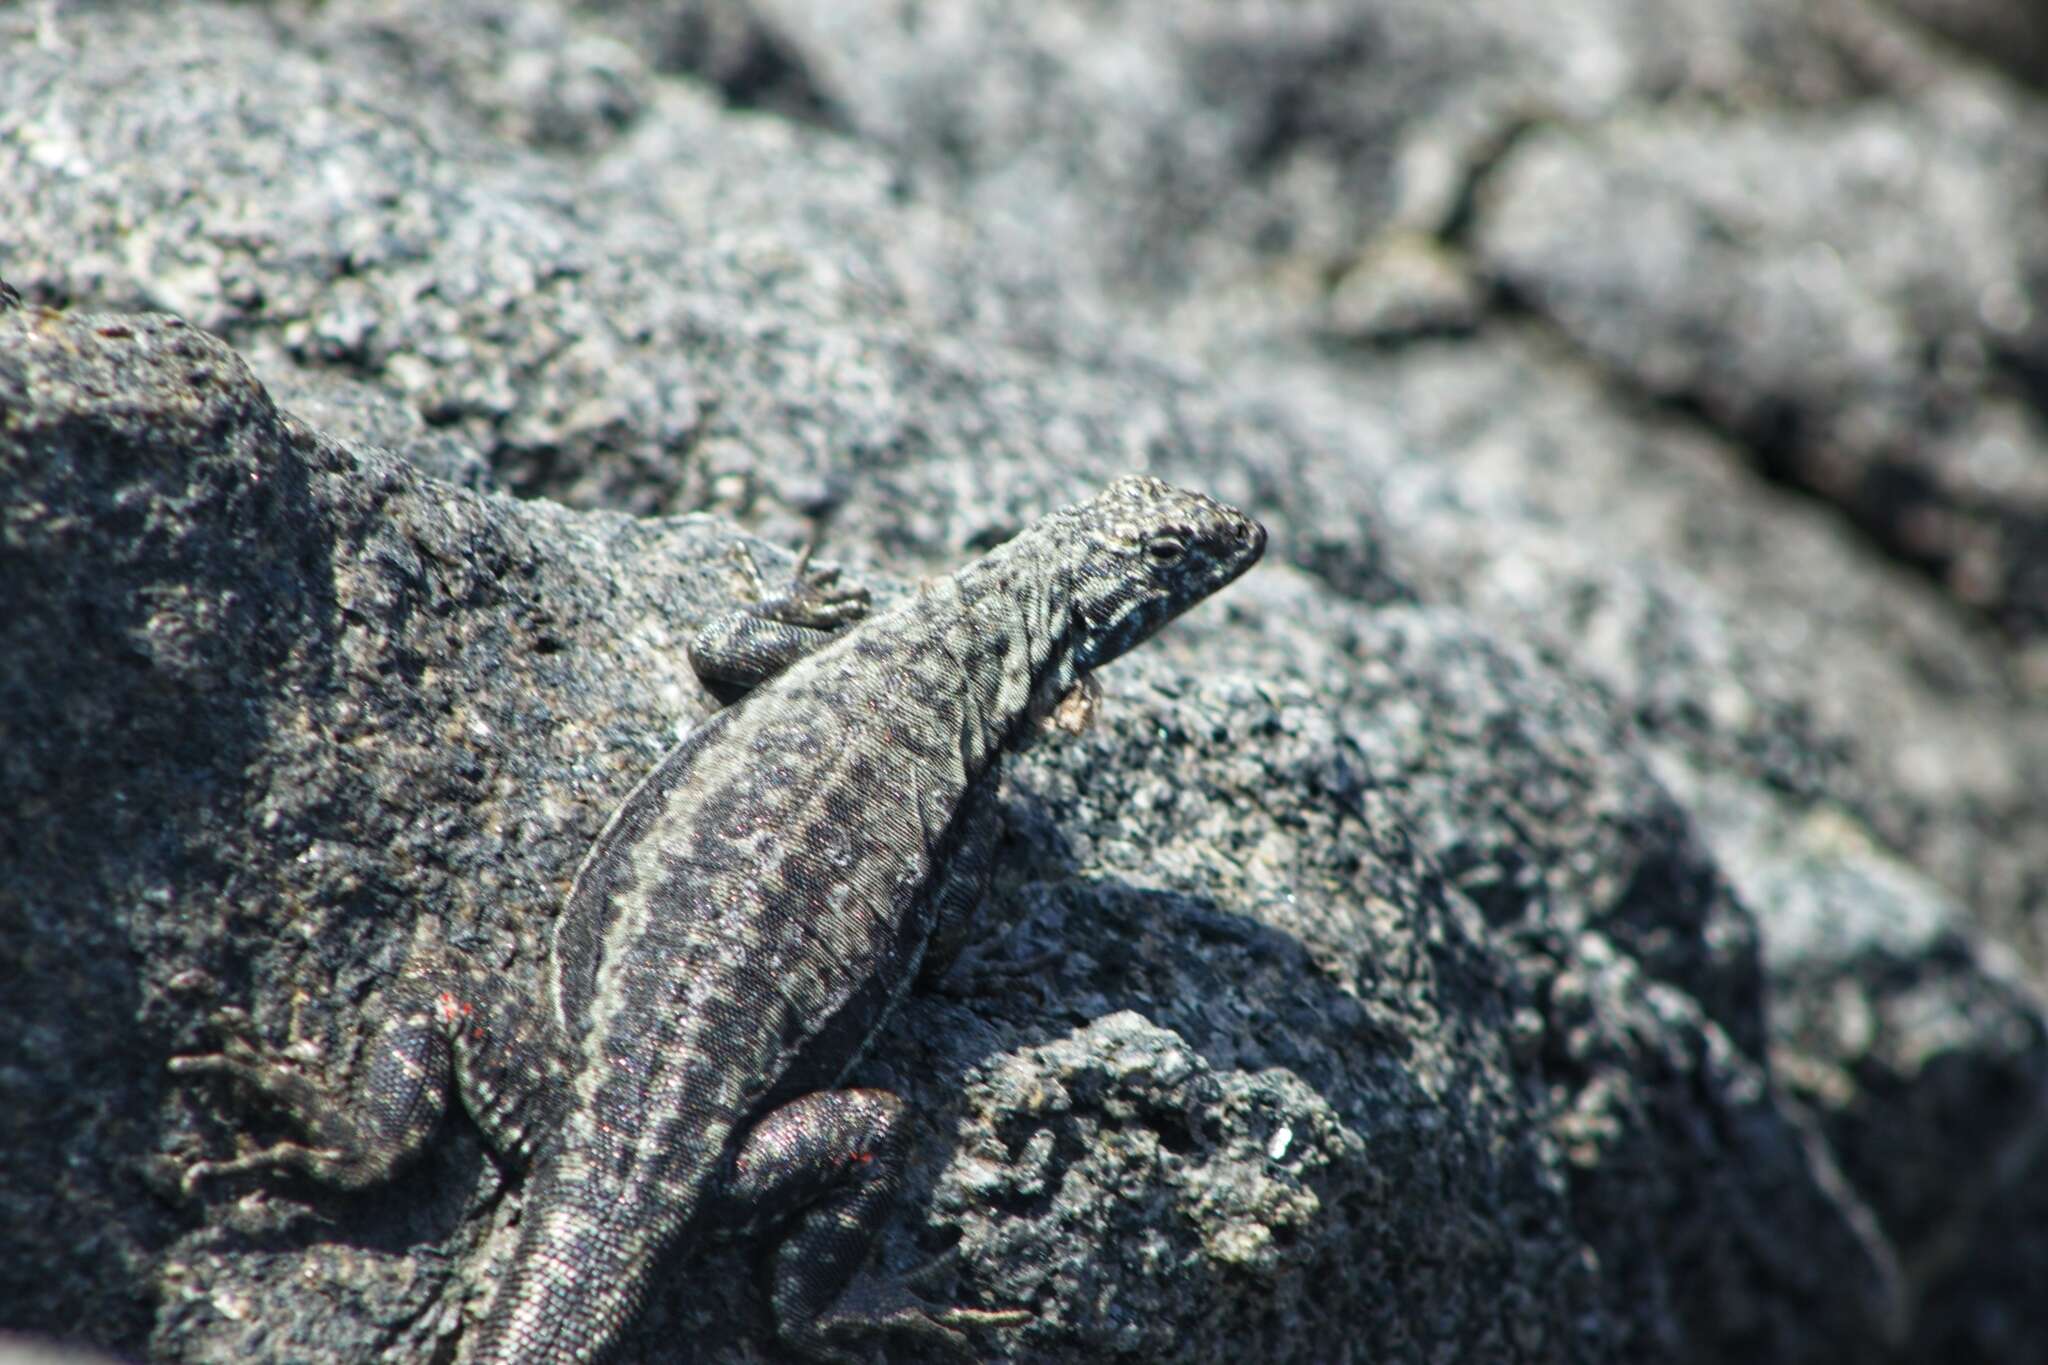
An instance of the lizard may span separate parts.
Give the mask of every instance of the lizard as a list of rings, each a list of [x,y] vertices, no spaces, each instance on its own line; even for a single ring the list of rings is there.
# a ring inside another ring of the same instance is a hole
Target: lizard
[[[306,1138],[189,1168],[186,1180],[281,1166],[351,1190],[386,1179],[426,1145],[453,1091],[497,1154],[523,1173],[525,1196],[515,1247],[469,1357],[479,1365],[600,1360],[638,1312],[666,1259],[709,1236],[775,1237],[769,1295],[777,1333],[791,1350],[818,1359],[850,1359],[839,1343],[869,1330],[904,1331],[966,1353],[965,1328],[1019,1325],[1028,1310],[940,1309],[860,1268],[900,1180],[908,1117],[894,1093],[840,1085],[913,982],[935,983],[955,960],[988,883],[1000,818],[995,798],[1003,759],[1047,728],[1080,729],[1099,697],[1091,674],[1254,565],[1267,539],[1258,522],[1205,496],[1136,474],[1041,519],[955,574],[928,580],[887,611],[802,555],[788,588],[766,593],[748,561],[755,599],[700,629],[689,649],[692,666],[726,704],[679,741],[616,810],[586,855],[554,926],[547,987],[530,1000],[448,953],[403,968],[352,1092],[234,1030],[216,1052],[172,1059],[174,1072],[226,1074],[281,1108]]]

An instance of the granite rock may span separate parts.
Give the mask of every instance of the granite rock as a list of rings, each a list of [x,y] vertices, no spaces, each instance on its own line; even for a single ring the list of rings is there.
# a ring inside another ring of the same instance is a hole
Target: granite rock
[[[979,970],[908,1005],[862,1069],[921,1115],[913,1179],[877,1253],[900,1268],[959,1240],[959,1296],[1034,1309],[1031,1325],[984,1338],[992,1359],[2030,1359],[2042,1332],[2044,1027],[2048,724],[2038,646],[2038,327],[2000,301],[2037,272],[2041,110],[1877,3],[1470,5],[837,6],[334,2],[319,6],[44,7],[0,19],[0,275],[0,435],[0,1037],[0,1327],[161,1360],[446,1358],[487,1299],[520,1199],[464,1120],[397,1185],[357,1197],[254,1177],[185,1195],[182,1164],[276,1134],[228,1092],[165,1075],[220,1007],[340,1068],[416,936],[440,936],[531,988],[560,893],[613,802],[707,705],[680,646],[735,591],[734,544],[776,567],[811,532],[886,598],[1120,472],[1141,467],[1249,506],[1275,533],[1266,565],[1109,673],[1102,723],[1017,764]],[[622,1358],[761,1359],[771,1338],[747,1253],[694,1253],[627,1342]]]

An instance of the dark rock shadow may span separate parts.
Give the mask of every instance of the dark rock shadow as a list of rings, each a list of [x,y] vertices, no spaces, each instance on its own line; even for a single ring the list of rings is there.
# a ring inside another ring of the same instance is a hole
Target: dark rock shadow
[[[0,487],[0,596],[0,1035],[14,1041],[0,1075],[0,1297],[7,1325],[133,1351],[147,1333],[155,1293],[146,1260],[110,1256],[109,1246],[162,1248],[181,1223],[143,1174],[159,1147],[163,1047],[180,1019],[150,968],[183,953],[203,922],[232,916],[234,849],[246,826],[247,773],[269,750],[274,679],[286,665],[324,669],[338,628],[324,513],[310,487],[307,432],[286,430],[237,358],[175,318],[49,316],[0,310]]]

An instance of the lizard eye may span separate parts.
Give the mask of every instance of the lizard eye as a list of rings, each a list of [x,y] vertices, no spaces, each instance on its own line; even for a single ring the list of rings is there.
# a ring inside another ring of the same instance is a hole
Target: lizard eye
[[[1161,535],[1151,538],[1146,544],[1146,551],[1153,560],[1160,563],[1168,563],[1179,559],[1185,551],[1185,545],[1183,541],[1171,535]]]

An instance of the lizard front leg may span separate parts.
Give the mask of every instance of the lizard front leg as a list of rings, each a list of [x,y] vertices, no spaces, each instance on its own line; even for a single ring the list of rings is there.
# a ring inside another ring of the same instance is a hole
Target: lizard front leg
[[[871,600],[866,588],[838,583],[839,570],[832,566],[810,569],[811,548],[807,546],[796,563],[789,586],[769,593],[751,556],[742,545],[734,551],[753,601],[704,624],[689,645],[689,657],[702,682],[723,702],[730,703],[836,636],[845,627],[867,615]]]
[[[972,1360],[973,1346],[958,1328],[1019,1325],[1033,1318],[1027,1310],[936,1309],[911,1294],[905,1285],[858,1274],[876,1229],[895,1200],[909,1130],[900,1098],[872,1088],[812,1092],[762,1116],[743,1139],[720,1202],[726,1225],[749,1235],[787,1228],[772,1257],[770,1300],[780,1336],[794,1349],[819,1360],[855,1361],[838,1343],[849,1336],[872,1331],[908,1332]]]

